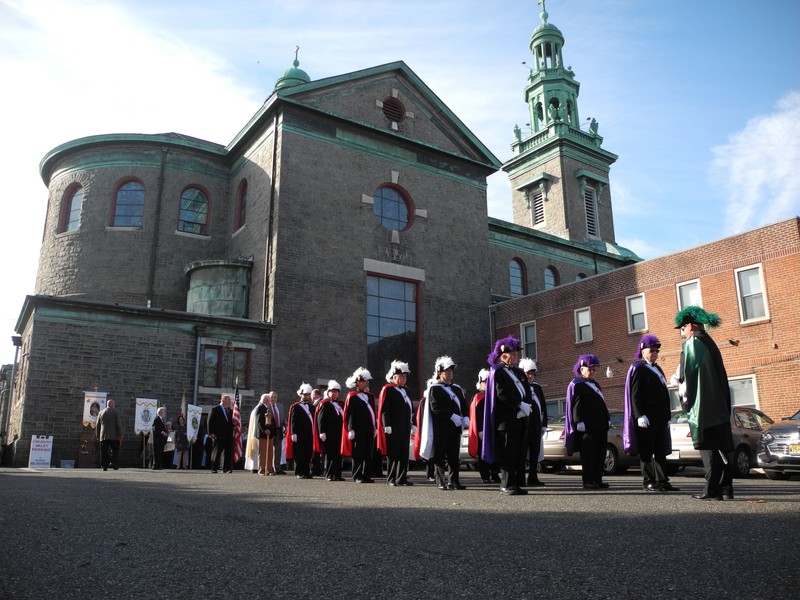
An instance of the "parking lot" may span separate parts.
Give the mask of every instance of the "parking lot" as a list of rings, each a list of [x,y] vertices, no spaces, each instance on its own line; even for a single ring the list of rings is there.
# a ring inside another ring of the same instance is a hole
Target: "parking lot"
[[[603,492],[582,492],[579,470],[541,476],[546,485],[527,496],[501,497],[496,486],[482,484],[476,472],[462,474],[468,490],[442,492],[425,480],[422,470],[411,473],[416,486],[406,488],[278,477],[263,478],[244,471],[213,475],[206,471],[178,471],[55,469],[41,471],[1,469],[0,478],[0,526],[4,535],[0,553],[0,598],[122,598],[421,598],[425,597],[502,598],[673,598],[705,596],[710,588],[723,590],[721,598],[791,597],[797,572],[796,531],[800,530],[800,481],[771,481],[760,475],[737,481],[735,501],[705,502],[689,498],[703,486],[702,470],[688,470],[672,480],[682,491],[668,494],[644,493],[638,472],[608,477],[611,488]]]

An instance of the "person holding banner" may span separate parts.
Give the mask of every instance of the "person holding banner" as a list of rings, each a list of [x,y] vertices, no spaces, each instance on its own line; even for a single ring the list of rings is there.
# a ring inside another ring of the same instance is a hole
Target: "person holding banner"
[[[208,419],[208,434],[213,443],[211,458],[212,473],[217,473],[219,469],[220,455],[224,454],[223,473],[233,473],[233,436],[234,430],[232,418],[232,399],[230,394],[222,394],[220,403],[211,410]]]
[[[114,399],[108,398],[106,408],[101,411],[98,416],[96,431],[97,438],[100,442],[101,450],[101,464],[103,471],[107,471],[110,466],[113,470],[118,470],[118,463],[120,447],[123,437],[123,432],[122,423],[119,411],[116,409]]]

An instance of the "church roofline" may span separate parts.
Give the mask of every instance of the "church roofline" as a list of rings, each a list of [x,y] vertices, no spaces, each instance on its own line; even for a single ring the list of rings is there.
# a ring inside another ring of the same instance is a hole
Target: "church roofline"
[[[226,157],[226,149],[223,145],[172,132],[174,133],[154,134],[121,133],[97,135],[84,137],[69,141],[54,148],[45,155],[40,162],[39,171],[43,181],[48,187],[53,168],[62,157],[73,152],[100,147],[104,145],[116,145],[123,143],[135,145],[140,144],[145,144],[150,146],[159,145],[184,149],[192,149],[202,153],[206,153],[215,158]]]

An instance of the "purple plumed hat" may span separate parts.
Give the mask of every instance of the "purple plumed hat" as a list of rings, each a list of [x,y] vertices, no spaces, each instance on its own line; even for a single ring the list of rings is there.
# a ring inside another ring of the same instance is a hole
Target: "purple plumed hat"
[[[521,350],[522,346],[521,341],[512,336],[510,336],[496,341],[494,349],[487,358],[487,361],[491,366],[499,364],[500,356],[504,353]]]
[[[642,350],[646,348],[652,348],[659,349],[661,346],[661,342],[655,335],[649,334],[642,337],[637,347],[637,350],[635,356],[636,359],[642,359]]]
[[[582,377],[580,369],[585,366],[598,366],[600,363],[599,359],[594,355],[590,354],[585,355],[581,355],[578,360],[573,369],[573,372],[576,377]]]

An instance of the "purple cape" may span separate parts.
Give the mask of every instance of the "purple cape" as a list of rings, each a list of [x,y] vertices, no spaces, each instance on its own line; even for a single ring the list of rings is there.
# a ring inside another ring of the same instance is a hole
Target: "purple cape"
[[[487,381],[486,393],[483,405],[484,417],[483,437],[480,452],[480,456],[483,461],[490,464],[494,463],[495,431],[495,421],[494,417],[495,407],[495,374],[500,365],[491,366],[489,375]]]
[[[570,456],[577,451],[575,440],[575,433],[576,435],[575,425],[572,420],[572,404],[574,393],[575,385],[586,380],[576,376],[569,384],[566,392],[565,423],[564,431],[565,437],[565,445],[567,452]]]
[[[632,456],[637,455],[639,451],[635,428],[635,423],[636,419],[633,410],[631,392],[631,382],[633,374],[637,367],[641,366],[646,361],[640,360],[636,360],[630,367],[627,373],[624,389],[624,410],[623,433],[623,448],[626,453]]]

